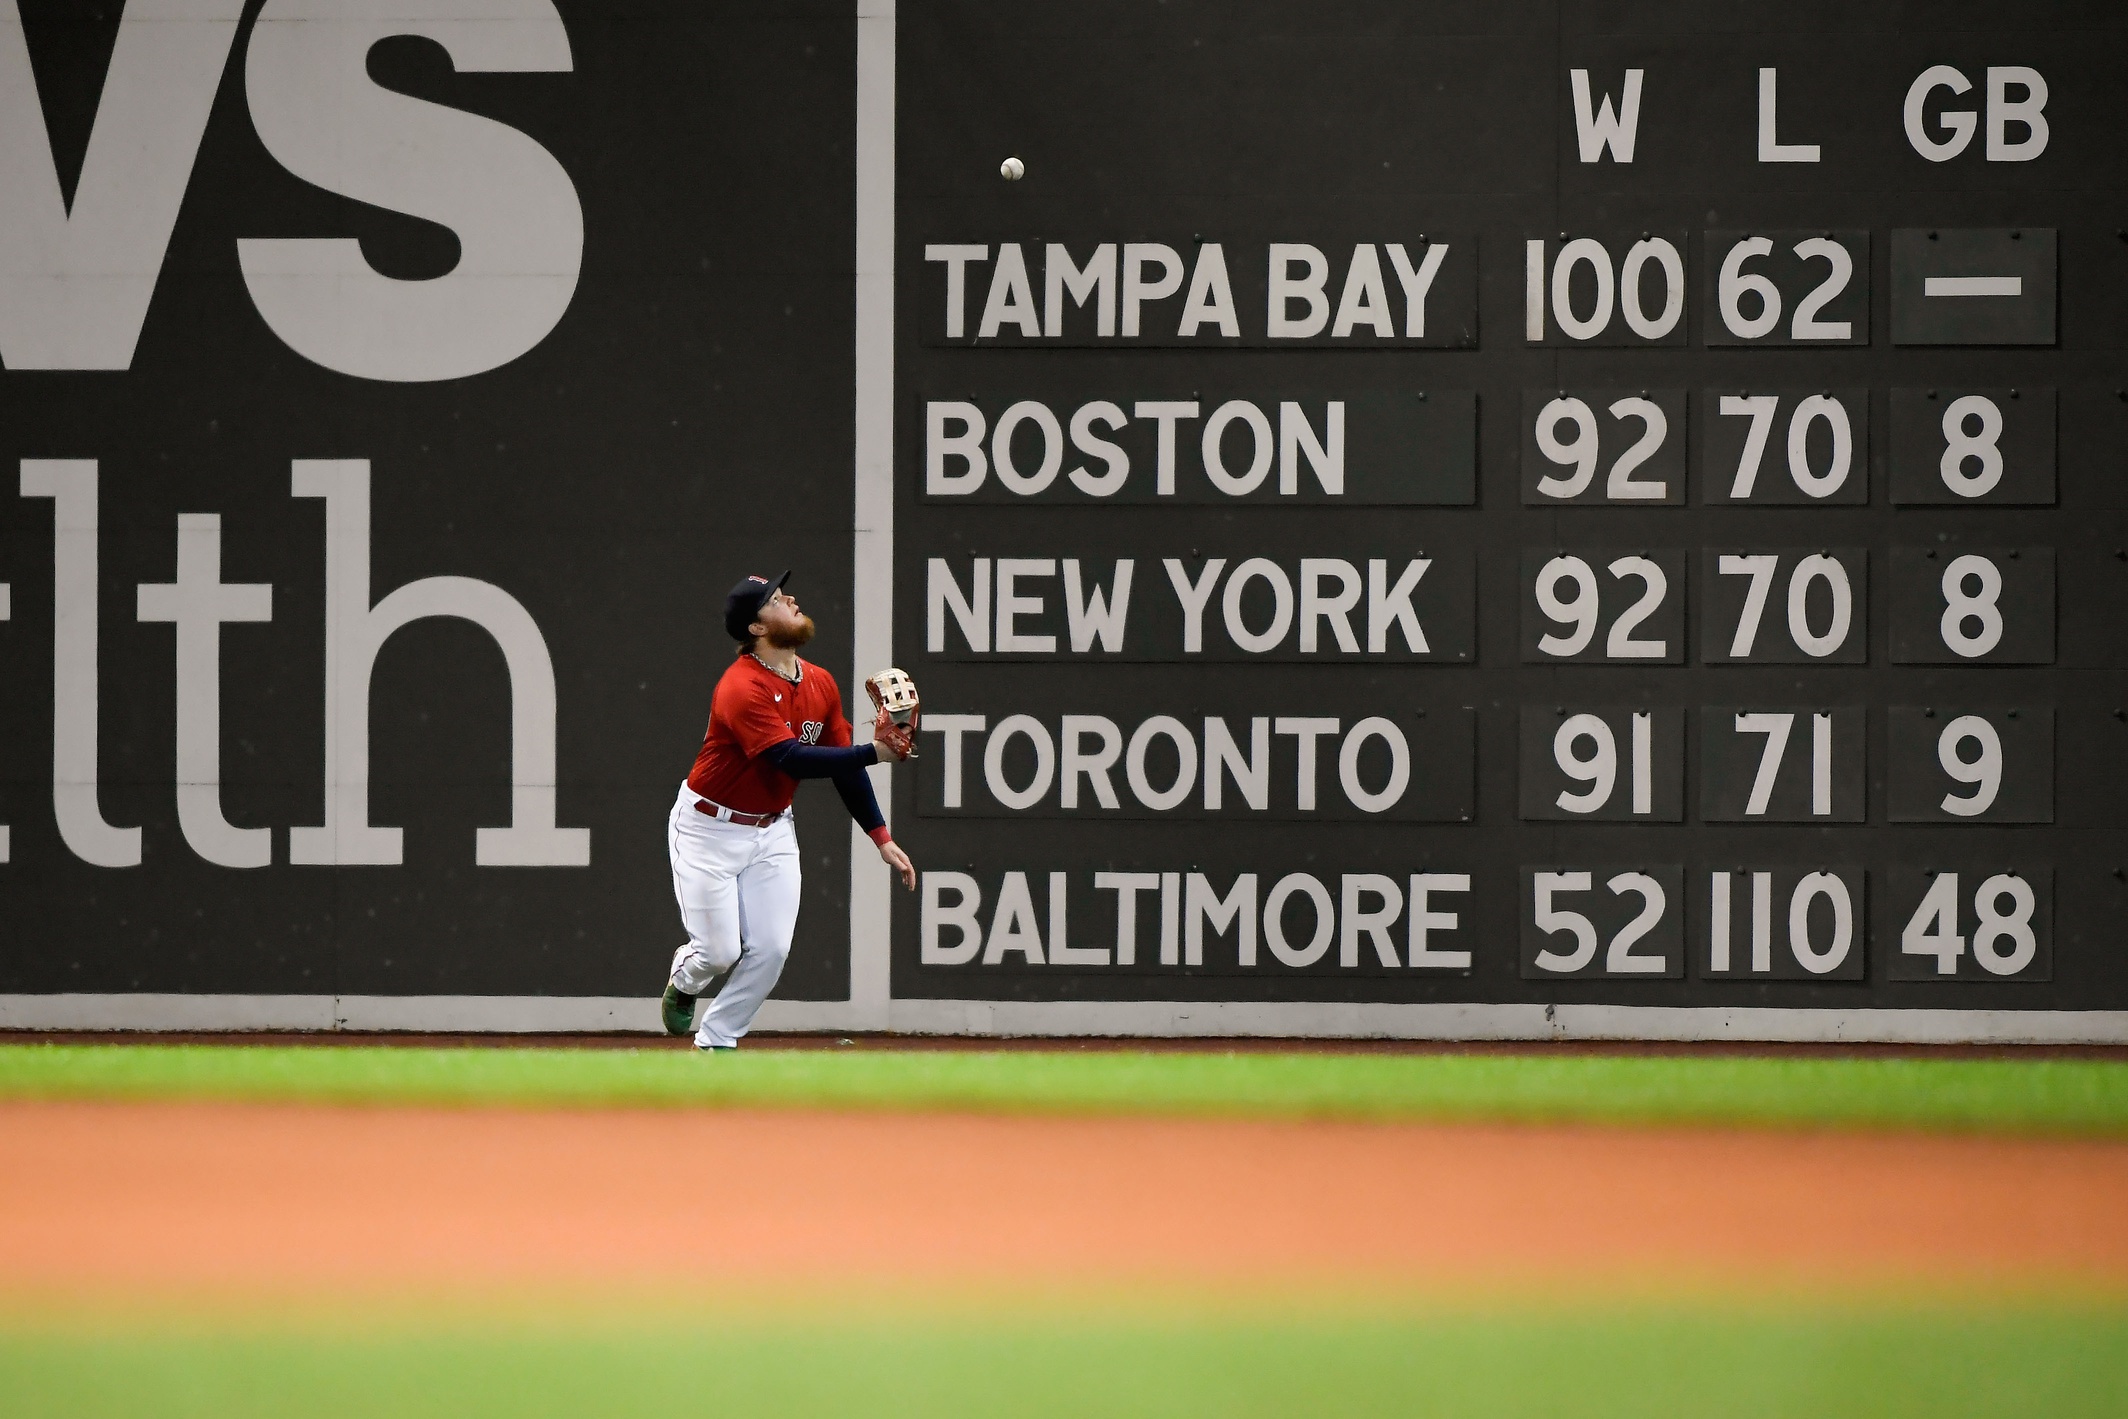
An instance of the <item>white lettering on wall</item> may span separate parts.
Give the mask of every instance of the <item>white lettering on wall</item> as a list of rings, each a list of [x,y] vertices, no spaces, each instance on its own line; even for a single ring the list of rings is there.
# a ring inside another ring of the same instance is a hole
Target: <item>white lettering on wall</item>
[[[1299,558],[1296,573],[1269,558],[1248,558],[1226,576],[1227,558],[1207,558],[1195,572],[1180,558],[1161,561],[1180,616],[1181,644],[1147,645],[1144,650],[1204,654],[1205,614],[1223,583],[1219,624],[1234,647],[1255,656],[1292,646],[1303,654],[1363,654],[1381,655],[1388,652],[1393,632],[1411,653],[1428,654],[1432,648],[1411,600],[1433,560],[1422,556],[1403,561],[1392,581],[1390,559],[1368,558],[1364,566],[1345,558]],[[1136,559],[1122,557],[1109,564],[1108,585],[1102,586],[1095,564],[1075,558],[970,558],[965,580],[948,558],[932,557],[925,564],[925,646],[929,653],[1058,654],[1121,653],[1127,649]],[[1245,605],[1257,583],[1269,596],[1269,618],[1260,626],[1250,625]],[[1041,583],[1061,576],[1062,598]]]
[[[994,642],[998,653],[1054,653],[1057,639],[1052,635],[1020,633],[1016,620],[1023,615],[1041,615],[1044,609],[1044,600],[1040,595],[1019,595],[1018,583],[1021,578],[1038,579],[1054,578],[1057,573],[1055,559],[999,558],[996,562],[996,634]]]
[[[940,496],[971,493],[980,488],[988,476],[989,462],[983,446],[988,423],[978,406],[962,401],[927,401],[926,409],[925,492]],[[950,469],[948,460],[957,458],[965,465],[959,470]],[[957,425],[959,433],[948,432]]]
[[[983,937],[979,914],[982,903],[981,887],[972,875],[960,872],[927,870],[921,875],[920,960],[923,965],[968,965],[982,949]],[[949,945],[944,938],[947,931],[957,932],[957,938]]]
[[[1291,806],[1303,813],[1339,810],[1321,801],[1326,776],[1343,803],[1368,815],[1384,814],[1404,801],[1412,786],[1415,747],[1396,719],[1370,715],[1346,725],[1336,717],[1251,717],[1245,752],[1226,718],[1205,715],[1201,730],[1179,718],[1159,713],[1128,726],[1107,715],[1066,713],[1051,722],[1030,714],[1011,714],[990,728],[984,715],[927,715],[922,731],[942,736],[941,807],[985,813],[985,805],[968,803],[969,736],[982,736],[980,788],[990,801],[1014,814],[1050,808],[1119,810],[1125,807],[1117,769],[1134,805],[1157,814],[1171,813],[1200,792],[1204,809],[1218,812],[1226,805],[1229,780],[1240,796],[1236,808],[1262,814],[1270,808],[1272,736],[1294,740]],[[1327,740],[1336,756],[1334,776],[1324,774],[1322,743]]]
[[[2043,112],[2048,96],[2048,86],[2038,71],[2025,66],[1992,66],[1987,69],[1987,133],[1985,155],[1988,162],[2031,161],[2045,151],[2049,138],[2049,128]],[[2022,126],[2025,135],[2014,141],[2008,136],[2011,123]],[[2024,97],[2012,99],[2009,92],[2015,87]]]
[[[923,246],[924,262],[943,266],[942,280],[928,289],[943,292],[943,311],[925,318],[926,326],[955,341],[971,338],[1012,343],[1079,341],[1236,341],[1245,336],[1224,243],[1198,238],[1190,249],[1164,243],[1103,241],[1083,248],[1083,259],[1064,243],[933,243]],[[1364,242],[1331,250],[1309,243],[1268,243],[1265,251],[1265,326],[1249,335],[1272,340],[1327,338],[1354,343],[1424,338],[1427,328],[1427,303],[1450,246],[1422,235],[1415,244]],[[988,280],[978,288],[972,267],[989,264]],[[971,306],[977,295],[982,301],[971,330]]]
[[[1409,877],[1409,915],[1407,923],[1407,964],[1413,968],[1441,968],[1467,970],[1472,966],[1472,952],[1468,950],[1450,950],[1431,947],[1429,938],[1434,931],[1452,931],[1458,927],[1458,913],[1433,910],[1430,902],[1431,894],[1437,892],[1467,894],[1470,890],[1470,876],[1463,873],[1421,873]]]
[[[1145,303],[1166,299],[1180,289],[1183,276],[1183,266],[1180,256],[1172,247],[1155,243],[1127,243],[1123,245],[1122,280],[1122,334],[1130,338],[1141,334],[1142,308]],[[1156,267],[1159,275],[1151,275]]]
[[[921,725],[923,731],[942,735],[944,745],[941,768],[943,806],[949,809],[963,807],[964,750],[963,743],[966,734],[984,732],[987,726],[986,716],[969,714],[931,714],[923,718]]]
[[[482,827],[476,831],[476,866],[587,866],[590,854],[589,829],[556,827],[556,691],[551,659],[538,625],[518,601],[491,583],[458,576],[434,576],[406,584],[370,604],[370,472],[367,460],[298,460],[293,463],[292,494],[326,499],[326,656],[324,824],[290,830],[290,862],[321,865],[396,864],[403,860],[402,830],[369,823],[369,685],[376,658],[391,635],[416,620],[432,617],[462,618],[490,634],[503,654],[511,688],[511,823],[507,828]]]
[[[1062,560],[1069,641],[1073,653],[1086,653],[1098,637],[1103,652],[1114,653],[1122,651],[1134,566],[1133,559],[1116,560],[1111,586],[1106,592],[1095,582],[1083,581],[1079,559]]]
[[[1414,339],[1425,336],[1426,298],[1449,250],[1447,243],[1435,242],[1427,244],[1417,268],[1412,265],[1402,243],[1389,243],[1386,247],[1405,299],[1405,335]]]
[[[1249,809],[1261,812],[1269,807],[1270,772],[1269,717],[1260,716],[1250,719],[1250,745],[1246,758],[1222,717],[1207,717],[1204,722],[1204,755],[1203,802],[1206,809],[1216,811],[1222,807],[1224,782],[1230,776]]]
[[[1986,123],[1985,160],[1992,162],[2033,161],[2045,151],[2051,133],[2043,111],[2050,93],[2041,73],[2026,66],[1991,66],[1986,71],[1985,115]],[[1937,64],[1923,70],[1909,87],[1902,111],[1907,139],[1917,154],[1932,162],[1945,162],[1967,150],[1980,126],[1980,115],[1969,108],[1944,108],[1936,115],[1934,132],[1929,122],[1928,106],[1939,89],[1954,97],[1969,93],[1974,86],[1964,73],[1951,65]],[[2021,134],[2011,138],[2013,124]]]
[[[924,249],[924,259],[928,262],[942,262],[946,268],[945,329],[948,338],[958,339],[963,337],[965,328],[967,269],[968,263],[988,261],[988,245],[950,244],[929,244]]]
[[[1060,805],[1066,809],[1078,807],[1080,779],[1084,778],[1101,808],[1115,809],[1121,806],[1109,774],[1123,754],[1123,739],[1118,725],[1105,715],[1063,715],[1060,730]],[[1089,737],[1095,746],[1087,748]]]
[[[430,280],[396,281],[369,267],[355,238],[241,239],[236,246],[247,289],[266,324],[297,353],[339,373],[391,382],[451,379],[491,370],[531,350],[556,326],[572,299],[581,266],[582,215],[574,184],[548,151],[525,134],[487,118],[380,88],[367,76],[367,52],[380,38],[419,34],[442,44],[462,72],[566,72],[573,67],[565,28],[548,0],[271,0],[252,27],[244,73],[251,118],[262,144],[293,175],[338,194],[440,223],[456,234],[462,255],[453,271]],[[132,360],[243,8],[241,0],[128,0],[71,206],[63,199],[22,25],[12,6],[0,22],[0,360],[14,369],[128,369]]]
[[[1762,163],[1817,163],[1820,159],[1820,147],[1816,144],[1782,144],[1777,138],[1777,69],[1763,66],[1759,69],[1758,110],[1758,161]]]
[[[1030,965],[1045,965],[1045,954],[1027,873],[1014,871],[1005,873],[984,945],[982,963],[987,966],[1001,964],[1008,954],[1018,954]]]
[[[1098,336],[1114,336],[1116,323],[1117,245],[1112,242],[1098,245],[1083,268],[1073,264],[1064,245],[1053,243],[1046,246],[1045,263],[1044,334],[1054,338],[1063,334],[1063,299],[1067,293],[1075,305],[1084,306],[1090,298],[1096,300]]]
[[[1041,334],[1033,293],[1020,243],[1004,243],[999,246],[983,313],[978,328],[978,338],[993,338],[1005,324],[1010,324],[1024,336],[1035,337]]]
[[[175,582],[137,586],[137,620],[174,623],[176,642],[176,797],[180,827],[187,844],[204,860],[228,868],[254,868],[269,865],[272,855],[271,828],[238,828],[226,821],[221,802],[220,640],[222,623],[271,621],[273,588],[268,584],[226,584],[221,581],[221,520],[219,514],[181,514],[178,520]]]
[[[1226,564],[1226,559],[1214,557],[1207,561],[1200,575],[1193,578],[1180,560],[1172,558],[1163,559],[1163,565],[1184,615],[1183,652],[1188,653],[1201,653],[1203,648],[1203,613]]]
[[[1253,966],[1256,960],[1257,928],[1257,875],[1239,874],[1224,897],[1217,893],[1205,875],[1191,871],[1185,879],[1183,913],[1183,963],[1194,967],[1203,965],[1203,934],[1208,924],[1215,934],[1237,931],[1236,958],[1242,966]],[[1164,966],[1178,964],[1164,941],[1161,962]]]
[[[1129,413],[1111,400],[1094,400],[1073,410],[1067,423],[1045,403],[1021,399],[1004,408],[993,426],[976,403],[952,399],[924,401],[924,492],[931,496],[971,496],[982,490],[994,474],[1000,487],[1020,498],[1048,493],[1062,475],[1072,488],[1090,497],[1107,498],[1123,490],[1133,469],[1129,452],[1107,437],[1137,421],[1154,423],[1153,492],[1158,496],[1176,496],[1180,466],[1179,423],[1205,419],[1197,440],[1197,467],[1214,490],[1233,498],[1250,497],[1264,488],[1275,465],[1279,496],[1298,496],[1304,467],[1324,497],[1343,497],[1347,470],[1347,400],[1324,400],[1320,425],[1299,401],[1278,400],[1276,428],[1265,406],[1244,398],[1222,401],[1206,419],[1197,401],[1136,400]],[[1073,451],[1095,461],[1064,468]]]
[[[141,862],[141,829],[113,827],[104,820],[99,803],[98,565],[99,559],[98,465],[94,460],[24,459],[20,467],[22,496],[54,500],[54,708],[52,754],[52,792],[56,821],[63,842],[79,859],[97,866],[130,867]]]
[[[1327,404],[1325,437],[1318,439],[1300,403],[1282,400],[1279,407],[1279,494],[1293,497],[1299,490],[1299,465],[1305,459],[1323,493],[1334,497],[1344,493],[1345,460],[1345,401],[1335,399]]]
[[[1274,719],[1273,729],[1277,735],[1295,737],[1297,753],[1296,782],[1297,807],[1302,811],[1311,811],[1317,809],[1317,739],[1338,733],[1339,721],[1333,717],[1293,717],[1281,716]]]
[[[582,260],[583,217],[575,186],[551,153],[527,135],[493,120],[384,89],[367,76],[367,55],[378,40],[419,34],[444,47],[461,72],[569,72],[573,64],[567,32],[549,0],[270,0],[254,26],[247,53],[246,90],[253,124],[265,148],[296,177],[343,196],[439,223],[457,235],[461,254],[453,271],[429,280],[398,280],[373,270],[355,238],[240,239],[237,253],[247,287],[265,323],[297,353],[336,372],[383,381],[431,381],[466,377],[501,367],[532,349],[558,325],[575,292]]]
[[[305,864],[401,863],[401,830],[368,824],[368,688],[375,657],[393,633],[416,619],[445,616],[468,620],[491,635],[503,654],[511,686],[511,825],[477,830],[474,859],[478,866],[586,866],[589,861],[589,830],[556,827],[555,680],[544,638],[522,604],[492,584],[463,577],[431,577],[402,586],[372,607],[369,603],[370,526],[367,461],[296,461],[294,494],[327,498],[324,825],[291,830],[289,862]],[[270,827],[238,828],[227,821],[221,805],[221,626],[272,620],[272,586],[221,581],[221,520],[219,514],[183,514],[178,518],[175,580],[138,585],[134,613],[139,622],[172,624],[176,632],[175,795],[180,829],[188,845],[206,861],[231,868],[260,868],[272,862]],[[55,821],[62,843],[81,860],[98,866],[131,867],[142,861],[141,829],[113,827],[99,805],[99,545],[98,466],[94,460],[26,460],[21,461],[21,495],[54,502],[54,572],[52,789]],[[0,584],[0,620],[9,619],[11,599]]]
[[[951,613],[969,650],[980,653],[989,651],[991,559],[979,557],[973,561],[971,589],[964,593],[945,558],[930,558],[927,565],[926,620],[927,628],[927,651],[936,654],[946,650],[946,615]]]
[[[1178,420],[1200,418],[1199,405],[1194,401],[1137,401],[1133,407],[1133,418],[1156,420],[1157,427],[1155,474],[1155,492],[1164,497],[1175,492],[1176,453],[1176,425]]]
[[[1267,948],[1272,966],[1298,970],[1328,963],[1334,942],[1336,968],[1470,970],[1474,952],[1435,943],[1459,928],[1459,912],[1440,909],[1440,899],[1470,893],[1469,873],[1411,873],[1402,881],[1384,873],[1285,873],[1263,892],[1264,874],[1240,871],[1221,887],[1208,872],[1096,871],[1090,878],[1093,892],[1115,892],[1113,945],[1073,944],[1069,927],[1070,873],[1011,870],[997,874],[995,899],[988,899],[975,872],[927,870],[921,876],[919,948],[921,965],[1026,968],[1137,967],[1142,898],[1150,897],[1157,916],[1157,964],[1167,968],[1203,967],[1209,941],[1223,944],[1235,966],[1262,969],[1259,941]],[[1305,927],[1305,940],[1288,933],[1288,921]],[[1046,913],[1036,888],[1046,878]],[[1402,955],[1396,946],[1399,921],[1404,925]]]
[[[1330,319],[1330,305],[1324,288],[1328,277],[1328,261],[1321,249],[1306,243],[1270,243],[1269,258],[1267,335],[1272,338],[1307,338],[1319,334]],[[1300,301],[1304,314],[1292,314],[1292,302]]]
[[[1119,965],[1134,965],[1136,959],[1137,894],[1141,891],[1159,891],[1163,875],[1156,872],[1097,872],[1094,877],[1095,891],[1114,890],[1117,894],[1116,937],[1114,952],[1115,963]]]
[[[1602,94],[1600,104],[1592,106],[1589,70],[1576,68],[1570,74],[1577,130],[1579,160],[1585,164],[1599,162],[1607,149],[1616,163],[1630,164],[1634,158],[1644,70],[1636,68],[1626,70],[1622,93],[1616,110],[1609,92]]]
[[[130,366],[243,7],[242,0],[129,0],[124,9],[71,207],[64,201],[18,7],[10,3],[0,15],[0,358],[9,369],[123,370]]]
[[[1218,243],[1203,243],[1199,248],[1178,328],[1178,336],[1194,337],[1202,327],[1209,323],[1224,337],[1239,337],[1240,326],[1222,246]]]

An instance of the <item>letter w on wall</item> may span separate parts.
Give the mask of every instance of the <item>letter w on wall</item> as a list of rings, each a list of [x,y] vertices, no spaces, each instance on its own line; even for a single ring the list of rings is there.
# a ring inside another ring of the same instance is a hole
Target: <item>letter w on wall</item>
[[[243,0],[130,0],[126,5],[70,209],[63,196],[17,4],[0,11],[0,360],[10,369],[122,369],[129,368],[243,7]]]
[[[1633,162],[1644,70],[1635,68],[1626,70],[1623,91],[1616,110],[1610,94],[1601,95],[1600,103],[1593,103],[1588,69],[1573,69],[1571,76],[1580,161],[1585,164],[1599,162],[1606,147],[1618,163]]]

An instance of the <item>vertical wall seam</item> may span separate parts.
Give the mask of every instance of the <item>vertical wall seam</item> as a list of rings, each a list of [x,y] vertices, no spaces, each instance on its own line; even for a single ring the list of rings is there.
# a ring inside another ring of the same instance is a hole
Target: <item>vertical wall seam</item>
[[[893,663],[893,497],[895,133],[895,0],[856,0],[854,430],[852,609],[854,664],[849,683],[853,694],[864,676]],[[892,883],[868,839],[853,825],[851,831],[850,936],[850,1010],[853,1028],[885,1028],[888,1016]],[[893,811],[890,768],[871,770],[890,824]]]

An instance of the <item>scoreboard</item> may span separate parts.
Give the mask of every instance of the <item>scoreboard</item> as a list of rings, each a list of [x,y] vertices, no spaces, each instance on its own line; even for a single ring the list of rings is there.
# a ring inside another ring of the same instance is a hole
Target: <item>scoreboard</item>
[[[891,994],[974,1028],[2031,1039],[2128,1002],[2128,145],[2118,64],[2128,18],[2102,5],[1824,10],[1686,5],[903,3],[896,19],[891,449],[893,650],[925,694],[921,759],[894,776],[896,827],[922,867],[921,891],[893,908]]]
[[[2107,0],[728,0],[615,8],[567,0],[453,0],[450,11],[317,0],[21,0],[0,26],[0,936],[0,1028],[649,1029],[675,937],[664,827],[730,649],[705,598],[743,573],[784,569],[821,630],[807,654],[845,687],[898,664],[923,688],[919,759],[871,771],[921,880],[902,892],[823,785],[797,800],[806,905],[764,1031],[2128,1041],[2128,6]]]

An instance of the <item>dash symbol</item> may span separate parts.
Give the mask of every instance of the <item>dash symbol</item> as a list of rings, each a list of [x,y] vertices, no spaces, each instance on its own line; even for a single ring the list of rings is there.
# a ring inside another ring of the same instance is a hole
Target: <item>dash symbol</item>
[[[1960,277],[1925,277],[1923,294],[1927,297],[2017,297],[2022,295],[2022,278],[2018,276],[1964,276]]]

